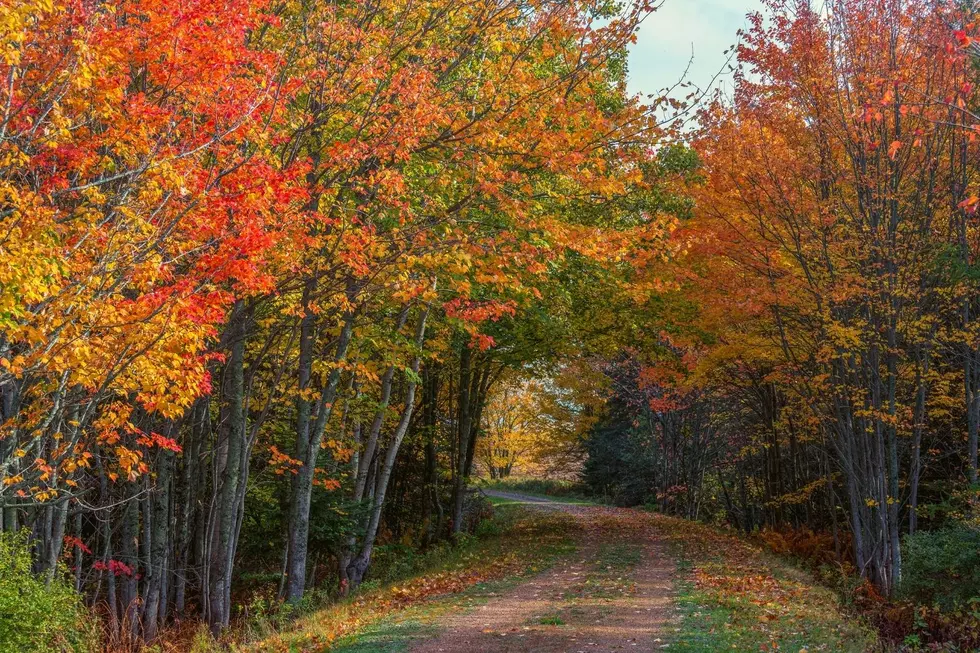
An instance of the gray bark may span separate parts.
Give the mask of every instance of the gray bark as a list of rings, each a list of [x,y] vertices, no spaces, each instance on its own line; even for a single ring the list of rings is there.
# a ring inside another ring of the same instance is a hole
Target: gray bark
[[[420,316],[416,329],[414,342],[417,352],[410,366],[411,372],[407,384],[405,402],[400,419],[386,450],[384,459],[378,475],[373,502],[368,525],[359,554],[347,567],[347,579],[352,587],[359,586],[369,566],[380,523],[388,486],[398,453],[412,419],[414,409],[418,375],[420,367],[420,351],[424,341],[425,327],[429,310],[427,307]]]
[[[218,439],[219,463],[217,470],[218,480],[216,484],[218,490],[217,505],[212,522],[213,533],[209,577],[207,620],[213,632],[219,632],[229,624],[231,572],[234,557],[233,544],[233,532],[237,519],[236,500],[241,469],[240,461],[245,449],[244,378],[244,355],[245,343],[243,302],[239,300],[233,309],[228,328],[231,332],[229,343],[231,351],[222,383],[223,407]]]
[[[148,583],[143,620],[144,637],[149,642],[157,636],[159,627],[163,625],[165,620],[165,612],[160,607],[166,603],[164,595],[166,585],[165,578],[168,570],[167,560],[169,556],[168,535],[170,528],[170,501],[171,479],[174,455],[171,451],[163,450],[158,453],[158,462],[156,480],[151,499],[152,516],[151,521],[152,527],[150,543],[149,560],[146,570],[146,576]]]
[[[297,401],[298,417],[296,458],[303,463],[294,478],[291,493],[287,563],[286,601],[294,603],[302,599],[305,588],[308,551],[309,518],[315,467],[322,437],[335,402],[341,374],[339,364],[345,360],[352,335],[355,316],[349,313],[345,318],[335,350],[334,365],[318,401],[316,422],[311,425],[311,401],[301,396]],[[301,329],[299,377],[301,390],[309,388],[312,363],[313,333],[312,312],[307,310]]]
[[[463,511],[465,488],[466,469],[472,420],[470,401],[471,375],[471,350],[467,344],[463,343],[460,357],[459,418],[457,437],[457,464],[454,477],[452,527],[452,534],[454,538],[462,531]]]

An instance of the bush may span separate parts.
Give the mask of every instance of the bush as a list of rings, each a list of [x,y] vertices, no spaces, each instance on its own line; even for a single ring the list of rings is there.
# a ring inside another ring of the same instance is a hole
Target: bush
[[[937,606],[944,610],[950,610],[980,600],[980,531],[963,525],[930,532],[921,532],[904,538],[904,567],[900,591],[904,597],[918,603]]]
[[[0,534],[0,651],[16,651],[24,653],[62,651],[87,651],[96,649],[96,638],[93,618],[85,609],[75,591],[64,579],[64,569],[59,569],[50,584],[33,574],[27,531],[15,534]]]
[[[780,555],[792,558],[802,565],[815,570],[825,566],[836,566],[847,562],[846,558],[850,546],[846,534],[842,534],[842,539],[838,544],[844,559],[838,559],[832,534],[825,532],[817,532],[805,527],[800,528],[784,527],[780,529],[765,528],[758,533],[757,537],[767,548]]]
[[[595,498],[590,487],[583,482],[567,480],[526,478],[511,478],[502,479],[488,482],[487,487],[498,490],[541,495],[558,498],[582,500],[590,500]]]

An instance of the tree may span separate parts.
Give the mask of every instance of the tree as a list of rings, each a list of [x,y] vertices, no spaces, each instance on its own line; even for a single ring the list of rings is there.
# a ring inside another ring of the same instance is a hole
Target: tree
[[[800,454],[801,445],[826,447],[838,466],[826,472],[832,514],[836,510],[832,478],[842,475],[856,568],[888,595],[901,580],[901,533],[915,528],[926,440],[939,438],[942,426],[930,424],[947,398],[937,395],[936,373],[956,360],[939,352],[958,349],[967,391],[964,414],[968,432],[972,432],[972,333],[963,293],[966,242],[964,213],[971,205],[964,180],[975,139],[964,126],[964,107],[972,101],[972,72],[948,27],[949,16],[929,4],[843,1],[828,4],[824,15],[800,3],[768,1],[768,21],[755,14],[738,51],[741,68],[732,105],[720,101],[702,113],[703,130],[695,146],[704,161],[706,178],[694,220],[677,235],[686,250],[678,260],[679,288],[697,305],[692,344],[709,354],[701,357],[703,370],[719,369],[759,416],[765,458],[765,503],[780,514],[783,496],[812,496],[819,475],[808,483],[796,471],[803,455],[819,470],[820,454]],[[971,434],[963,451],[971,469]],[[789,473],[778,468],[789,457]]]

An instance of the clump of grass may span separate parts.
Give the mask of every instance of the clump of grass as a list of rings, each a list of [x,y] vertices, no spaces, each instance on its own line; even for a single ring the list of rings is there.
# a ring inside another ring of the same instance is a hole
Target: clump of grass
[[[551,615],[543,617],[539,620],[540,625],[560,626],[565,625],[565,623],[560,616],[556,615]]]

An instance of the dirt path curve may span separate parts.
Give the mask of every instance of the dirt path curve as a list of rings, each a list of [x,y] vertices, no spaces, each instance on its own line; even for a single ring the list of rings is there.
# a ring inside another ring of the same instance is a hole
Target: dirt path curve
[[[443,632],[434,638],[419,642],[410,649],[412,653],[602,653],[624,651],[653,651],[667,648],[664,633],[674,617],[672,600],[675,565],[655,532],[641,525],[647,520],[631,518],[633,511],[623,509],[567,503],[512,493],[487,492],[499,498],[522,502],[535,509],[563,511],[582,521],[582,534],[577,553],[557,563],[551,570],[531,578],[512,590],[471,611],[452,616],[443,623]]]

